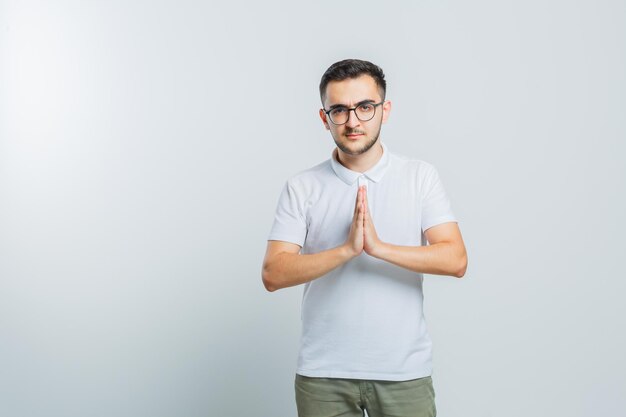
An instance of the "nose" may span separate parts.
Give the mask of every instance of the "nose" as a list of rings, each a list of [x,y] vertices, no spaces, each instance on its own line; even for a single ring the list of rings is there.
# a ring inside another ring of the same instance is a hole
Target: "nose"
[[[348,111],[348,121],[346,122],[346,126],[351,128],[355,127],[359,125],[360,121],[356,115],[356,109],[352,109]]]

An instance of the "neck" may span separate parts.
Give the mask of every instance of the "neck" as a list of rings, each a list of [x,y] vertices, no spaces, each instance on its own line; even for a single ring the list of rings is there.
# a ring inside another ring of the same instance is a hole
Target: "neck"
[[[383,154],[383,149],[379,139],[375,145],[366,152],[358,155],[351,155],[344,152],[340,149],[336,148],[338,162],[347,168],[353,171],[362,173],[365,172],[374,166],[381,158]]]

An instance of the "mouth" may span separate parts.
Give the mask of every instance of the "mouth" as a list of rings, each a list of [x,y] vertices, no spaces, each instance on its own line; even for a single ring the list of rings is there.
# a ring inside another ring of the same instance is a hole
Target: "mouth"
[[[365,135],[363,134],[365,133],[353,132],[352,133],[348,133],[344,135],[349,139],[354,140],[355,140]]]

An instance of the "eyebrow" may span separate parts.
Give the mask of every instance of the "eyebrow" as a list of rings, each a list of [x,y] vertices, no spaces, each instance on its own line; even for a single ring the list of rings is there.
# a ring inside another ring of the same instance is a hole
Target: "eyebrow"
[[[375,100],[370,99],[366,99],[356,103],[355,107],[357,107],[360,105],[368,103],[375,103]],[[330,106],[328,110],[331,110],[340,107],[348,108],[348,106],[343,104],[335,104],[331,106]]]

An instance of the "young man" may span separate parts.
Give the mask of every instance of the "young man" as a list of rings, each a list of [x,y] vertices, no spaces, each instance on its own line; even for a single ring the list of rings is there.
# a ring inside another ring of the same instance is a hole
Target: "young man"
[[[422,292],[423,273],[463,277],[467,263],[466,250],[448,198],[434,167],[424,161],[405,158],[391,153],[379,138],[382,124],[387,121],[392,103],[385,99],[386,85],[382,69],[370,62],[350,59],[334,63],[323,75],[320,85],[322,105],[319,114],[336,145],[330,159],[289,179],[282,191],[269,237],[262,273],[264,286],[270,291],[305,283],[302,308],[302,337],[295,379],[296,403],[299,417],[363,416],[365,409],[370,417],[386,416],[431,417],[436,415],[431,373],[431,343],[423,317]]]

